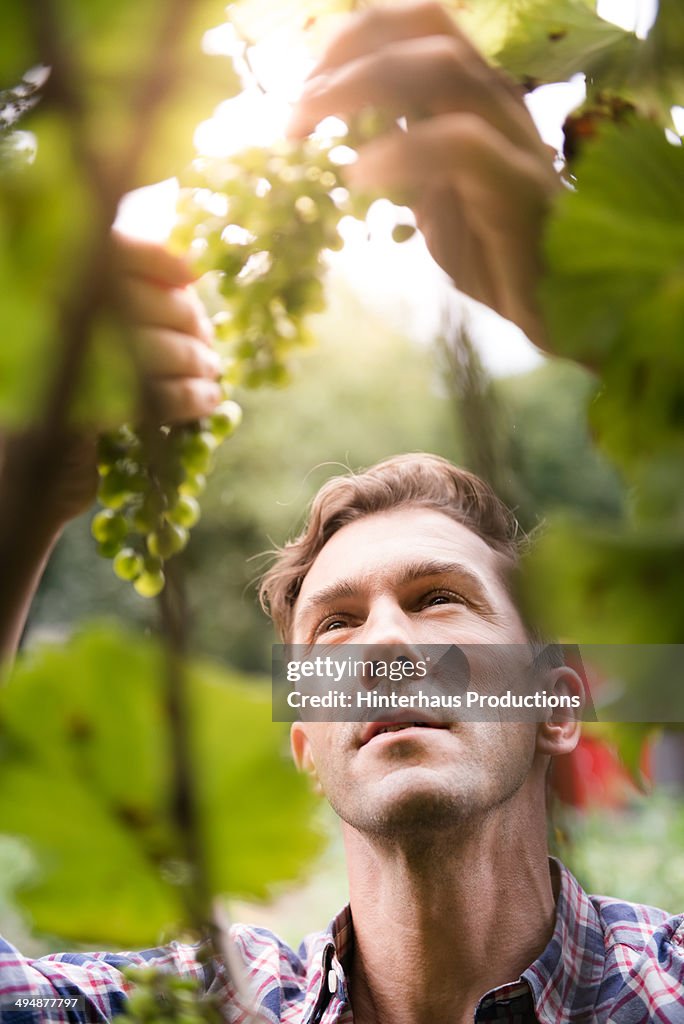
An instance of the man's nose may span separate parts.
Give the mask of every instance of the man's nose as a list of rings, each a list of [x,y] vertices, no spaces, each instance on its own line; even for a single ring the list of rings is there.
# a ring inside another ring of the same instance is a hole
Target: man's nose
[[[369,611],[363,632],[363,643],[382,648],[386,657],[398,658],[403,656],[413,659],[418,647],[415,626],[410,617],[395,600],[387,599],[379,599]]]

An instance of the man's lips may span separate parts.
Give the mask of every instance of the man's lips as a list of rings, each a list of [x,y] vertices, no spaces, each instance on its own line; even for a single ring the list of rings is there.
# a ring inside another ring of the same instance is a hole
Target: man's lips
[[[412,727],[427,729],[449,729],[448,723],[425,717],[418,717],[414,716],[402,716],[382,721],[369,722],[363,729],[361,733],[359,746],[364,746],[380,735],[399,732]]]

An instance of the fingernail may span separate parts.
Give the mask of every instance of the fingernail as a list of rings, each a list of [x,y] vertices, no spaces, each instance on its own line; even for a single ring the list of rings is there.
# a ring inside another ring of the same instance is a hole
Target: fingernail
[[[202,360],[207,370],[207,376],[217,376],[221,374],[222,360],[218,353],[213,349],[206,347],[202,352]]]
[[[215,339],[215,333],[214,326],[210,318],[206,314],[202,314],[200,321],[200,328],[203,339],[210,343]]]
[[[204,383],[203,381],[207,404],[213,407],[218,404],[222,399],[222,388],[217,384],[212,382],[206,381]]]

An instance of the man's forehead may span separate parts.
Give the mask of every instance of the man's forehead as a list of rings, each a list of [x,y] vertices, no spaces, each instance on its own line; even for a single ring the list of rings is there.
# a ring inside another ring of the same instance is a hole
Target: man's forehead
[[[420,577],[444,574],[459,574],[485,585],[497,585],[508,560],[467,527],[436,510],[417,507],[411,507],[370,515],[348,524],[335,533],[321,550],[303,582],[297,602],[296,613],[308,604],[315,595],[333,592],[339,596],[354,591],[389,585],[400,586]]]

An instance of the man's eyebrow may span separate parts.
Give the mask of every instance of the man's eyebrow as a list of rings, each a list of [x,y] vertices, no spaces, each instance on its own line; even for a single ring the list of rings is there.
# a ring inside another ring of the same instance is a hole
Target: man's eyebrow
[[[456,577],[466,583],[474,599],[478,601],[486,602],[486,588],[484,582],[479,575],[460,563],[443,560],[428,559],[415,562],[407,562],[395,579],[396,586],[402,587],[425,578],[440,576]],[[298,611],[297,618],[301,619],[320,608],[333,606],[337,602],[357,595],[367,582],[366,576],[357,578],[344,578],[315,592]]]
[[[340,600],[354,597],[362,584],[362,580],[342,579],[330,585],[321,588],[308,599],[299,610],[297,617],[303,617],[314,610],[332,605]]]
[[[397,583],[402,586],[425,578],[435,576],[455,576],[476,588],[484,592],[484,582],[478,574],[471,569],[461,563],[446,560],[427,559],[417,562],[408,563],[398,576]]]

